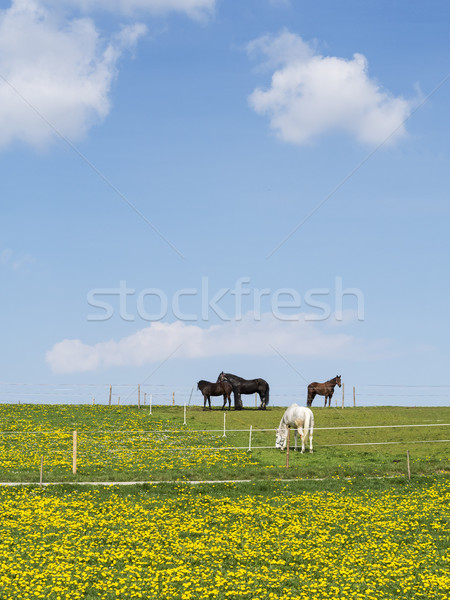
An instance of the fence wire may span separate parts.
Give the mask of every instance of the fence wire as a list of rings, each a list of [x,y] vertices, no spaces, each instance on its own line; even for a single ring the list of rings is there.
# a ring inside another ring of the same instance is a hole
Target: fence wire
[[[174,406],[203,406],[203,397],[197,389],[197,384],[173,386],[167,385],[123,383],[36,383],[0,382],[0,403],[17,404],[23,403],[38,404],[69,404],[132,405],[149,406],[150,402],[154,405]],[[344,407],[389,405],[408,406],[450,406],[450,385],[403,385],[381,384],[353,384],[344,382],[343,388],[336,388],[330,405],[341,407],[344,402]],[[283,386],[271,385],[270,406],[287,406],[295,402],[301,405],[306,403],[307,391],[305,386]],[[244,408],[251,408],[259,406],[259,399],[254,395],[247,395],[243,397]],[[212,406],[217,408],[222,405],[222,397],[211,397]],[[314,401],[314,407],[323,407],[323,397],[317,396]]]

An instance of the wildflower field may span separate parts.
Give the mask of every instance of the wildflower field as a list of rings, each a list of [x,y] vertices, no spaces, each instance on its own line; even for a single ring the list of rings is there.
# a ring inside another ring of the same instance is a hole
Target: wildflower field
[[[134,407],[1,405],[0,410],[0,476],[3,482],[16,481],[26,485],[0,485],[0,599],[78,599],[221,600],[338,599],[379,600],[390,599],[449,599],[450,593],[450,476],[449,438],[450,409],[403,409],[387,408],[336,410],[316,409],[315,453],[291,453],[291,464],[286,467],[286,454],[273,449],[274,434],[283,410],[228,412],[225,436],[223,412],[191,410],[184,421],[183,407],[157,409],[152,415]],[[79,471],[72,475],[72,430],[79,431]],[[66,482],[49,486],[29,485],[38,480],[40,457],[44,457],[44,482]],[[406,449],[411,451],[411,480],[406,476]],[[249,426],[254,426],[252,451],[248,452]],[[392,422],[407,426],[396,430],[382,428]],[[82,481],[108,481],[108,485],[82,485]],[[132,484],[133,477],[147,483]],[[233,477],[241,482],[225,482]]]
[[[142,598],[160,600],[234,599],[241,598],[252,600],[283,599],[448,599],[450,594],[450,477],[441,476],[410,482],[380,482],[367,488],[356,481],[332,481],[311,486],[308,482],[273,482],[250,484],[223,484],[194,486],[190,484],[93,487],[13,487],[0,488],[2,512],[0,531],[0,586],[2,599],[123,599]]]

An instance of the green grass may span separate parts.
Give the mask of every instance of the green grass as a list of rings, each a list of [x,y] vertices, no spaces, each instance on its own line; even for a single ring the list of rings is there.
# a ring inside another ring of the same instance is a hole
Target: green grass
[[[227,437],[223,437],[223,412],[191,408],[183,425],[183,407],[153,407],[153,415],[138,407],[0,405],[0,478],[4,481],[38,482],[40,457],[44,455],[44,482],[62,481],[67,483],[48,487],[28,486],[0,487],[0,598],[7,600],[104,600],[144,598],[148,600],[197,600],[241,598],[245,600],[392,600],[448,600],[450,592],[449,562],[450,530],[450,471],[448,443],[415,443],[427,439],[449,439],[449,427],[409,427],[398,429],[336,429],[346,427],[450,423],[450,408],[399,408],[315,409],[314,454],[290,452],[290,467],[286,468],[286,454],[274,449],[275,431],[284,409],[232,411],[226,414]],[[72,475],[72,430],[78,431],[78,475]],[[341,446],[337,444],[402,441],[395,445]],[[109,486],[66,485],[85,481],[110,481]],[[410,450],[412,479],[406,477],[406,450]],[[143,485],[115,486],[118,481],[147,481]],[[252,426],[252,452],[247,452],[250,426]],[[227,483],[225,479],[245,479],[244,483]]]
[[[241,598],[248,600],[332,600],[336,599],[355,600],[447,600],[450,592],[449,560],[450,476],[442,475],[411,480],[376,480],[368,491],[364,480],[290,481],[270,481],[241,484],[191,485],[185,482],[158,485],[89,487],[74,486],[0,488],[1,521],[0,526],[0,582],[2,599],[103,600],[142,598],[149,600],[197,600]]]
[[[0,405],[0,481],[38,482],[39,478],[40,458],[44,456],[44,482],[213,480],[242,479],[256,480],[406,476],[408,450],[412,477],[450,471],[449,442],[424,442],[424,440],[448,440],[450,436],[450,408],[439,407],[425,408],[377,407],[365,408],[315,408],[314,454],[290,452],[288,469],[286,463],[286,453],[274,449],[275,431],[285,408],[271,407],[265,411],[250,409],[226,412],[226,437],[223,436],[224,414],[221,410],[204,411],[197,407],[188,408],[185,426],[183,407],[154,406],[150,416],[148,408],[95,406],[23,405]],[[72,475],[72,433],[75,429],[78,435],[78,466],[76,475]],[[365,429],[369,426],[394,425],[426,425],[419,427]],[[252,428],[252,451],[248,453],[250,425]],[[291,448],[295,441],[291,431]],[[362,429],[344,429],[357,426]]]

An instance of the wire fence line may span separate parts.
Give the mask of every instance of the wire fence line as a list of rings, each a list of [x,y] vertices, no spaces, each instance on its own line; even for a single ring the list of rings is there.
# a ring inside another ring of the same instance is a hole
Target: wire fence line
[[[177,406],[203,406],[203,397],[197,389],[197,384],[172,386],[164,384],[102,383],[42,383],[0,382],[0,403],[11,404],[70,404],[133,405],[148,406],[151,401],[154,405]],[[344,382],[342,389],[336,388],[331,404],[338,407],[393,405],[408,406],[428,406],[433,405],[450,406],[450,384],[440,385],[361,384],[351,385]],[[305,404],[307,395],[306,385],[300,386],[283,386],[271,385],[270,406],[287,406],[293,403]],[[259,398],[254,395],[243,396],[244,408],[259,407]],[[222,397],[212,397],[212,407],[221,407]],[[322,407],[323,397],[317,396],[314,401],[314,407]]]
[[[181,425],[176,429],[129,430],[117,429],[90,430],[81,428],[77,431],[69,428],[37,431],[0,431],[0,469],[3,479],[12,473],[14,478],[19,473],[36,473],[40,461],[40,473],[41,481],[43,465],[57,478],[89,473],[96,478],[109,473],[129,473],[168,472],[172,469],[210,468],[216,465],[232,464],[243,469],[256,459],[254,451],[280,451],[275,449],[275,428],[254,427],[232,429],[193,429]],[[419,424],[406,425],[315,427],[314,445],[316,449],[346,447],[366,447],[408,446],[418,444],[449,444],[448,431],[449,423]],[[380,430],[393,429],[392,434],[384,435],[382,441],[375,441],[365,430]],[[412,429],[425,427],[433,428],[433,439],[423,439],[423,435],[415,436]],[[409,428],[406,436],[400,428]],[[288,447],[293,448],[293,434]]]
[[[242,429],[195,429],[190,429],[127,430],[117,430],[113,429],[103,430],[79,430],[79,434],[85,437],[85,442],[89,443],[88,435],[93,444],[97,443],[99,437],[106,436],[109,444],[114,445],[114,438],[120,444],[120,434],[126,434],[127,448],[132,451],[128,443],[136,441],[158,441],[155,436],[164,437],[167,442],[170,437],[174,438],[189,435],[203,435],[223,434],[219,437],[225,438],[235,433],[249,435],[249,446],[209,446],[203,445],[170,447],[165,448],[150,446],[145,449],[157,449],[162,452],[170,450],[237,450],[250,448],[255,449],[262,449],[273,448],[273,446],[258,446],[252,445],[252,435],[263,434],[273,434],[279,430],[275,428],[261,428],[250,426],[250,428]],[[449,427],[450,423],[424,424],[360,426],[320,427],[314,428],[314,432],[321,431],[338,431],[360,430],[412,428],[427,427]],[[0,431],[0,438],[4,436],[19,436],[40,435],[54,437],[59,440],[66,438],[72,438],[73,430],[68,430],[64,432],[48,430],[36,431]],[[395,440],[383,442],[369,442],[369,441],[350,443],[320,444],[323,447],[369,445],[383,445],[409,443],[432,443],[449,442],[449,439],[440,439],[436,440]],[[132,450],[135,452],[144,449],[142,445]],[[116,451],[110,448],[110,452]]]
[[[249,428],[241,429],[231,429],[221,428],[219,429],[191,429],[187,430],[183,429],[130,430],[109,429],[97,430],[81,430],[86,434],[116,434],[123,433],[129,436],[143,434],[141,435],[153,434],[176,435],[183,435],[187,432],[197,434],[228,433],[242,433],[249,432]],[[333,431],[346,430],[389,429],[401,428],[430,427],[445,427],[450,426],[450,423],[430,423],[425,424],[390,425],[345,426],[329,427],[314,427],[314,431],[322,431],[329,430]],[[0,431],[0,435],[9,435],[50,434],[55,434],[55,430],[42,430],[34,431],[26,430],[22,431],[16,430]],[[253,433],[261,433],[276,432],[279,428],[259,428],[251,426]],[[63,432],[68,435],[72,433],[72,429]],[[60,430],[57,435],[61,435]]]

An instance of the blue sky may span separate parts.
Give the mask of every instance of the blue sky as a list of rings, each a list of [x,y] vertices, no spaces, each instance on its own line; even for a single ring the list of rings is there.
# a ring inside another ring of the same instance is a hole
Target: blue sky
[[[269,380],[274,397],[289,385],[302,400],[308,381],[324,381],[340,373],[346,385],[448,385],[449,357],[448,201],[450,72],[448,67],[450,6],[445,2],[242,0],[17,0],[0,3],[0,145],[2,173],[0,240],[2,382],[49,383],[141,383],[191,388],[198,379],[215,380],[221,370]]]

